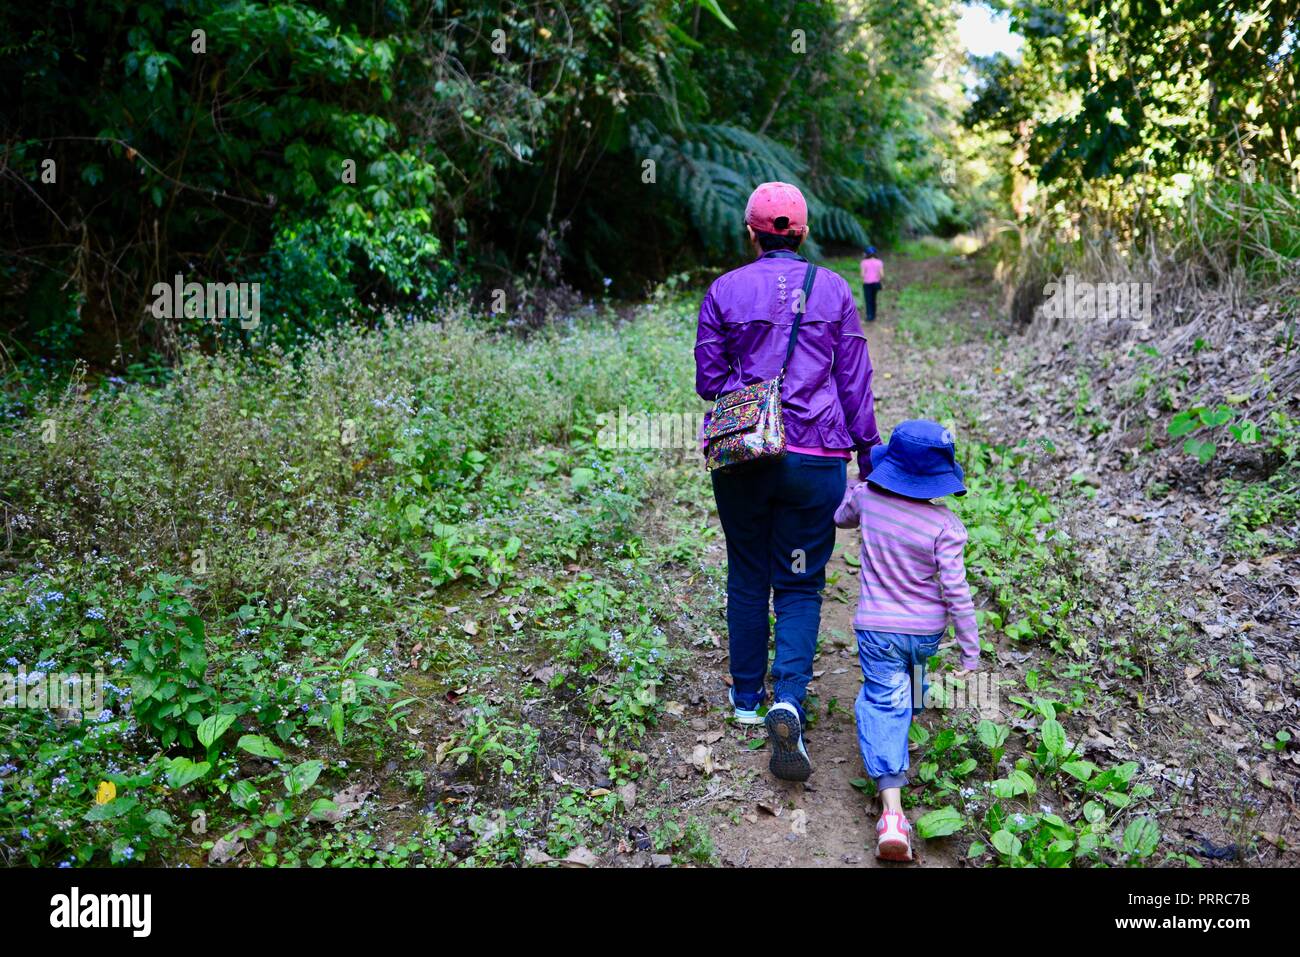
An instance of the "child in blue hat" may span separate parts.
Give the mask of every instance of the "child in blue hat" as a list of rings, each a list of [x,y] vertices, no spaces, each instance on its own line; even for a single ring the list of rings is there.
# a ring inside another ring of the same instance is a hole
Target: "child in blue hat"
[[[854,621],[864,682],[855,705],[860,747],[866,770],[877,784],[884,812],[877,824],[877,857],[888,860],[911,860],[910,826],[902,809],[901,788],[907,783],[908,735],[913,712],[922,708],[925,690],[925,667],[951,622],[960,648],[962,675],[979,667],[979,642],[973,604],[964,568],[965,526],[946,506],[931,500],[948,495],[965,495],[964,474],[956,460],[952,434],[937,422],[911,419],[896,426],[888,443],[871,448],[871,470],[866,480],[848,488],[834,519],[841,528],[861,528],[860,596]]]

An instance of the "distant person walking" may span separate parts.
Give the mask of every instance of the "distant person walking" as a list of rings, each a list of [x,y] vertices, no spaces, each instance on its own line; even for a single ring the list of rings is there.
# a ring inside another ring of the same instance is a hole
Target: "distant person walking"
[[[868,246],[864,251],[863,258],[861,262],[861,272],[863,285],[865,313],[867,322],[874,322],[876,317],[876,298],[882,284],[883,272],[883,262],[876,256],[876,250],[874,246]]]

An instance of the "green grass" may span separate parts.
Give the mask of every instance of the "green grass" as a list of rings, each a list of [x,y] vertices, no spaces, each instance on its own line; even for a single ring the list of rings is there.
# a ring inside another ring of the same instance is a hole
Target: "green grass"
[[[457,803],[445,803],[397,828],[364,808],[340,825],[330,822],[335,796],[395,760],[394,793],[419,806],[431,772],[452,774],[521,812],[513,827],[545,844],[551,784],[539,759],[539,732],[550,724],[594,726],[612,772],[635,778],[641,766],[623,755],[657,719],[661,687],[675,654],[670,637],[687,614],[672,569],[695,554],[684,543],[708,489],[697,464],[659,452],[605,449],[595,442],[596,415],[620,408],[697,412],[690,372],[691,314],[684,306],[659,303],[622,325],[597,316],[524,339],[496,333],[466,317],[342,333],[293,354],[195,356],[160,386],[125,385],[39,396],[29,415],[8,425],[3,446],[4,498],[16,514],[13,557],[0,580],[0,658],[6,670],[103,673],[108,679],[102,711],[82,716],[7,707],[0,716],[0,860],[37,865],[199,861],[221,836],[243,843],[242,864],[457,863],[457,839],[472,835],[486,863],[520,859],[522,839],[487,841]],[[555,675],[542,683],[519,673],[520,651],[536,665],[555,662]],[[669,556],[660,567],[645,552]]]
[[[1256,557],[1268,551],[1289,551],[1300,547],[1300,465],[1292,461],[1262,481],[1246,482],[1231,479],[1224,481],[1224,493],[1228,500],[1228,519],[1229,531],[1227,546],[1232,553],[1245,557]]]
[[[887,252],[891,255],[915,261],[921,261],[946,256],[956,255],[957,251],[955,244],[950,240],[933,236],[924,236],[905,240]]]
[[[940,348],[964,340],[969,334],[968,328],[955,317],[969,297],[969,290],[962,287],[929,282],[914,282],[908,284],[897,293],[892,306],[900,339],[914,348],[929,349]]]

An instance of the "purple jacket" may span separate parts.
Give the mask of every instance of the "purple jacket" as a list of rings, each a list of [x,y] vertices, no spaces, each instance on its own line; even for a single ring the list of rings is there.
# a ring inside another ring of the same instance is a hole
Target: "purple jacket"
[[[819,268],[783,387],[783,413],[788,445],[863,452],[880,442],[874,411],[871,362],[851,287],[837,272]],[[803,258],[788,251],[774,251],[715,280],[700,306],[695,348],[697,393],[706,400],[776,376],[785,357],[793,315],[792,300],[801,290],[807,266]],[[870,468],[866,455],[860,455],[860,467]]]

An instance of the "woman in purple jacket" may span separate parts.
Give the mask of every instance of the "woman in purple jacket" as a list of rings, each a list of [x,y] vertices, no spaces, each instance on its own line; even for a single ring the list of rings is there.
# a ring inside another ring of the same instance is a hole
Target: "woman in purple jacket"
[[[733,683],[729,696],[738,723],[767,725],[772,751],[770,770],[780,778],[804,782],[813,771],[802,739],[804,701],[820,624],[821,595],[835,538],[834,514],[846,487],[847,462],[856,450],[860,475],[871,471],[869,449],[880,442],[875,419],[869,353],[852,292],[846,280],[830,270],[818,270],[784,382],[782,407],[787,443],[786,456],[711,473],[715,498],[727,545],[729,657]],[[808,232],[806,201],[796,186],[765,182],[752,193],[745,212],[746,229],[757,260],[716,279],[701,304],[695,348],[697,393],[706,400],[777,376],[786,354],[792,318],[792,297],[800,293],[808,263],[797,251]],[[766,697],[770,599],[775,612],[775,657],[771,668],[774,702],[763,719],[757,711]]]

